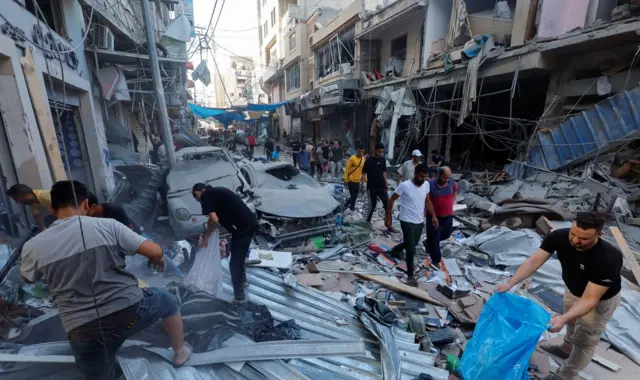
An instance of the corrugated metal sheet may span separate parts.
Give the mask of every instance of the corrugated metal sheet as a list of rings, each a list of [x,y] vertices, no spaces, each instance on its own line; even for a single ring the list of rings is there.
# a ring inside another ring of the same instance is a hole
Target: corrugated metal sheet
[[[637,112],[640,108],[640,85],[622,92],[597,104],[592,108],[571,117],[561,124],[538,132],[536,138],[536,143],[530,150],[528,162],[538,167],[553,170],[560,169],[569,165],[579,163],[584,160],[611,149],[629,140],[640,136],[640,116]]]
[[[359,322],[355,309],[350,306],[314,289],[299,286],[294,289],[285,287],[281,276],[264,269],[249,268],[247,272],[248,287],[247,292],[248,299],[252,302],[266,305],[275,319],[279,321],[295,319],[305,339],[337,339],[342,340],[361,339],[365,342],[366,354],[361,357],[336,357],[292,359],[287,362],[279,362],[279,371],[284,371],[288,374],[286,378],[329,380],[383,380],[380,358],[380,346],[378,340]],[[185,366],[177,369],[155,355],[142,353],[135,358],[117,357],[128,380],[221,380],[236,379],[240,380],[273,379],[274,373],[272,368],[246,363],[238,373],[225,365]],[[402,331],[394,327],[392,333],[401,363],[401,378],[396,380],[411,380],[423,372],[429,373],[435,360],[433,355],[419,351],[419,345],[414,343],[414,334]],[[37,355],[70,353],[68,344],[65,342],[48,344],[21,349]],[[68,374],[71,369],[66,365],[42,374],[43,366],[32,366],[33,370],[39,368],[39,380],[53,379],[62,373]],[[227,260],[223,264],[224,294],[231,296],[232,292]],[[29,368],[24,368],[22,373],[25,379],[35,378]],[[333,317],[340,317],[348,322],[347,326],[338,325]]]

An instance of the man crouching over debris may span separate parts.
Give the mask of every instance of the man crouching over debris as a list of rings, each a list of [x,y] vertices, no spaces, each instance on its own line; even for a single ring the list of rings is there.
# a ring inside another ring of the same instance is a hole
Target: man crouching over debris
[[[51,212],[58,218],[49,228],[25,243],[22,252],[21,273],[26,282],[32,283],[41,280],[47,285],[57,305],[63,326],[68,335],[76,364],[85,380],[117,379],[115,356],[117,351],[126,339],[162,318],[162,329],[168,335],[175,354],[174,365],[181,366],[188,358],[191,351],[184,343],[183,325],[177,302],[174,296],[157,288],[139,289],[137,278],[125,270],[125,253],[136,252],[146,257],[160,271],[164,271],[165,263],[161,248],[113,219],[87,217],[88,205],[88,191],[85,185],[77,181],[59,181],[51,188]]]
[[[231,255],[229,264],[235,301],[239,303],[245,303],[245,293],[244,288],[246,279],[245,262],[251,243],[258,229],[258,223],[255,215],[236,193],[226,188],[208,186],[202,183],[196,183],[192,189],[192,195],[202,204],[202,213],[209,217],[207,230],[203,237],[201,246],[207,247],[209,236],[221,225],[232,235],[230,251]]]
[[[402,182],[397,188],[389,200],[386,212],[385,224],[387,228],[392,229],[392,222],[391,218],[394,202],[400,198],[400,211],[399,218],[403,235],[403,243],[393,248],[392,253],[397,254],[404,249],[406,253],[407,275],[407,285],[413,286],[417,286],[417,282],[413,275],[416,246],[419,242],[425,222],[425,205],[430,215],[434,215],[431,220],[433,224],[437,229],[439,222],[428,195],[430,190],[429,184],[426,180],[428,176],[429,169],[426,164],[422,163],[416,166],[413,180]]]
[[[557,374],[549,379],[573,380],[589,363],[594,355],[595,349],[606,326],[620,302],[622,255],[617,249],[600,238],[605,222],[604,216],[594,212],[579,213],[570,229],[561,229],[553,231],[546,237],[538,250],[518,268],[515,274],[507,284],[496,285],[496,291],[505,292],[533,274],[548,260],[553,253],[556,252],[562,268],[562,277],[566,287],[564,294],[564,314],[554,316],[551,321],[550,332],[558,332],[567,327],[563,344],[559,346],[545,345],[541,347],[553,355],[567,360]]]

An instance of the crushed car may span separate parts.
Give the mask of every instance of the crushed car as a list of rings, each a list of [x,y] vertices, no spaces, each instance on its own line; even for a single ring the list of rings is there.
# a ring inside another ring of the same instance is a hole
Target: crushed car
[[[289,163],[283,162],[265,163],[258,161],[241,160],[240,169],[244,178],[250,185],[254,194],[259,201],[256,205],[257,216],[263,221],[267,221],[276,227],[279,232],[289,232],[292,225],[305,227],[330,223],[334,224],[336,215],[342,211],[343,201],[333,185],[323,185],[307,174],[299,170]],[[272,229],[269,234],[274,236]]]
[[[227,150],[219,147],[191,147],[182,149],[176,153],[177,161],[169,173],[166,180],[167,188],[167,208],[170,224],[177,239],[184,239],[200,235],[205,231],[208,217],[203,215],[200,203],[194,199],[191,191],[194,184],[199,182],[216,187],[224,187],[237,193],[250,208],[255,212],[255,203],[250,186]],[[221,236],[225,235],[226,231],[221,230]]]

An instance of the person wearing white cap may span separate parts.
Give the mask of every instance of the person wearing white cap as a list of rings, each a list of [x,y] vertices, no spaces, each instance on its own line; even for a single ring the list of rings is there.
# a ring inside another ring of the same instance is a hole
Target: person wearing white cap
[[[416,166],[421,162],[423,155],[420,150],[417,149],[412,152],[412,156],[411,160],[408,160],[401,165],[398,170],[396,180],[398,184],[408,180],[413,179]]]

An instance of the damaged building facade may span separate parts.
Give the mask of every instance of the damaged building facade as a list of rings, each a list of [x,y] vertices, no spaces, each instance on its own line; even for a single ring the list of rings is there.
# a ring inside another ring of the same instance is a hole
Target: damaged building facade
[[[637,5],[627,1],[492,1],[432,1],[363,1],[363,16],[356,35],[360,48],[360,62],[371,62],[371,68],[362,72],[362,89],[368,97],[385,100],[404,90],[403,109],[392,100],[385,113],[379,103],[372,129],[374,135],[379,127],[384,132],[375,137],[394,146],[389,152],[390,158],[403,159],[412,149],[437,150],[454,166],[462,170],[485,169],[493,164],[499,168],[511,159],[534,162],[545,168],[559,168],[556,164],[544,165],[538,160],[530,160],[529,153],[549,144],[571,148],[584,142],[571,131],[557,132],[573,135],[550,139],[544,136],[550,129],[604,101],[614,94],[637,86],[635,67],[638,46],[634,31],[638,28]],[[605,145],[613,135],[593,136]]]
[[[259,2],[261,25],[262,84],[272,102],[290,101],[273,114],[278,126],[273,135],[277,138],[283,130],[307,140],[332,139],[344,132],[345,123],[355,127],[355,137],[370,147],[377,141],[393,146],[387,153],[395,164],[415,148],[425,152],[436,150],[456,167],[468,170],[502,166],[512,160],[527,161],[531,150],[538,150],[545,138],[534,135],[590,108],[623,90],[628,90],[637,84],[635,64],[637,45],[634,33],[638,25],[636,2],[595,0],[574,1],[488,0],[469,1],[461,0],[365,0],[323,5],[299,2],[277,4],[274,23],[268,18],[270,2]]]
[[[148,153],[151,148],[149,135],[159,123],[157,105],[153,95],[142,13],[140,2],[130,2],[103,0],[8,0],[2,2],[0,25],[0,77],[2,90],[0,96],[0,179],[0,229],[3,235],[20,236],[28,229],[30,214],[6,197],[6,190],[18,182],[36,189],[49,189],[54,182],[72,177],[84,183],[102,199],[111,199],[117,186],[114,171],[115,165],[149,162]],[[186,42],[182,33],[175,31],[189,26],[189,20],[180,19],[181,27],[174,25],[176,19],[185,17],[183,9],[167,2],[151,2],[152,22],[158,49],[161,53],[160,62],[169,114],[176,127],[187,123],[185,84]]]

